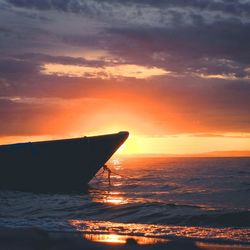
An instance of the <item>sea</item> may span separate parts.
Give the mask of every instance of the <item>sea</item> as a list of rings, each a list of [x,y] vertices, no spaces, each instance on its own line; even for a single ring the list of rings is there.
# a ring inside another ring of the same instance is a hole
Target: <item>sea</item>
[[[78,193],[40,193],[0,190],[0,228],[39,228],[51,232],[81,232],[88,238],[105,236],[115,239],[120,236],[127,235],[151,239],[190,239],[203,241],[246,244],[250,244],[250,158],[184,158],[162,157],[113,157],[108,163],[108,166],[111,170],[111,184],[109,186],[108,173],[101,170],[90,183],[88,189]]]

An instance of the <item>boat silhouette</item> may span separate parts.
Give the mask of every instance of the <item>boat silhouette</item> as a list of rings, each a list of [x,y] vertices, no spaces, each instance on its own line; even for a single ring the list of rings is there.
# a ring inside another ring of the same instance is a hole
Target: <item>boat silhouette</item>
[[[21,143],[5,145],[0,145],[0,165],[1,169],[0,182],[0,188],[24,191],[71,191],[80,190],[88,185],[88,183],[129,136],[129,132],[119,132],[119,133],[95,136],[69,139],[35,142]]]

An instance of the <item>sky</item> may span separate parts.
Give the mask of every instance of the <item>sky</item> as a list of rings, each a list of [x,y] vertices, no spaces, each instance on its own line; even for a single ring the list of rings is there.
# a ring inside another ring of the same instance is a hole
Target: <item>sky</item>
[[[121,150],[125,154],[149,153],[154,154],[191,154],[214,151],[250,150],[250,0],[244,0],[95,0],[0,0],[0,144],[48,139],[65,138],[110,133],[126,130],[130,132],[130,138]]]

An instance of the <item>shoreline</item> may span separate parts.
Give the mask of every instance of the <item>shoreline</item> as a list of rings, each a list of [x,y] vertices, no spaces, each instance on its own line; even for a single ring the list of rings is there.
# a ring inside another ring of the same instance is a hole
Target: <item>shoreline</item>
[[[143,250],[164,249],[183,250],[181,249],[190,250],[200,250],[204,249],[209,250],[246,250],[250,249],[250,244],[245,243],[243,244],[215,241],[211,242],[185,238],[175,239],[166,239],[149,237],[112,234],[106,234],[74,232],[50,232],[36,228],[17,229],[7,228],[0,228],[0,249],[5,249],[18,250],[23,249],[27,250],[36,249],[61,250],[68,249],[75,250],[82,249],[95,250],[118,249],[116,250],[124,249]]]

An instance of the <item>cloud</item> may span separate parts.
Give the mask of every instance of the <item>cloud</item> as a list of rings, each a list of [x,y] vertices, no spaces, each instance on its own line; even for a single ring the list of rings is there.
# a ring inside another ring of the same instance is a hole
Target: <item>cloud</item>
[[[249,49],[249,33],[250,25],[249,18],[243,16],[250,8],[249,3],[241,1],[184,1],[113,1],[109,0],[103,1],[88,0],[82,1],[32,1],[18,1],[12,0],[7,3],[34,11],[34,9],[43,10],[44,16],[50,17],[48,10],[58,10],[59,12],[54,14],[54,23],[47,25],[39,21],[30,25],[30,30],[24,29],[23,31],[28,38],[24,44],[30,44],[32,49],[43,49],[49,46],[53,52],[58,48],[68,46],[82,48],[102,49],[119,58],[127,60],[126,64],[137,64],[146,66],[163,68],[180,73],[186,72],[197,73],[205,75],[234,75],[242,77],[247,76],[244,70],[250,64]],[[83,13],[77,19],[76,15],[62,24],[62,19],[67,13]],[[231,61],[230,63],[218,64],[218,60]],[[62,29],[62,25],[68,25],[68,29]],[[22,45],[22,41],[18,47],[20,52]],[[82,27],[78,25],[82,19]],[[38,40],[36,44],[29,42]],[[234,64],[234,69],[230,66]],[[25,51],[28,48],[24,46]]]
[[[138,9],[152,8],[161,9],[169,9],[174,8],[189,9],[197,11],[202,11],[221,12],[223,13],[241,16],[247,16],[249,12],[250,8],[250,3],[246,1],[231,1],[223,0],[225,1],[205,0],[201,1],[197,0],[193,0],[189,1],[181,0],[157,1],[153,0],[107,0],[103,1],[93,0],[74,0],[76,1],[68,0],[61,1],[53,0],[9,0],[8,2],[16,6],[24,8],[35,8],[41,10],[54,10],[66,12],[81,13],[91,13],[97,15],[104,12],[114,12],[118,9],[124,7],[128,8],[130,7]]]
[[[211,24],[204,24],[171,28],[152,28],[132,27],[112,28],[109,30],[116,38],[109,48],[114,53],[125,58],[130,61],[135,60],[139,63],[152,64],[163,67],[164,65],[168,68],[175,67],[177,71],[185,71],[187,70],[194,71],[198,69],[205,68],[208,70],[221,68],[221,74],[223,70],[240,71],[242,67],[247,67],[250,63],[250,58],[249,54],[250,46],[248,42],[250,35],[248,31],[250,28],[250,24],[243,24],[233,20],[226,22],[218,22]],[[220,64],[213,65],[212,61],[216,62],[224,60],[224,65]],[[230,68],[230,62],[233,62],[237,68]]]
[[[12,32],[11,31],[11,30],[7,28],[3,27],[0,27],[0,33],[5,34],[3,35],[7,35]]]
[[[91,67],[101,67],[109,63],[102,60],[88,60],[82,57],[59,56],[54,56],[46,54],[38,53],[24,53],[26,54],[13,55],[13,59],[14,58],[18,60],[30,61],[34,63],[34,62],[39,64],[42,65],[46,63],[50,63],[68,65],[88,66]]]
[[[169,74],[170,72],[159,68],[153,67],[142,67],[144,66],[126,64],[109,66],[105,66],[101,68],[82,66],[56,64],[44,64],[41,73],[47,75],[53,75],[62,76],[75,77],[94,78],[102,80],[104,79],[121,78],[127,77],[139,79],[144,79]]]

